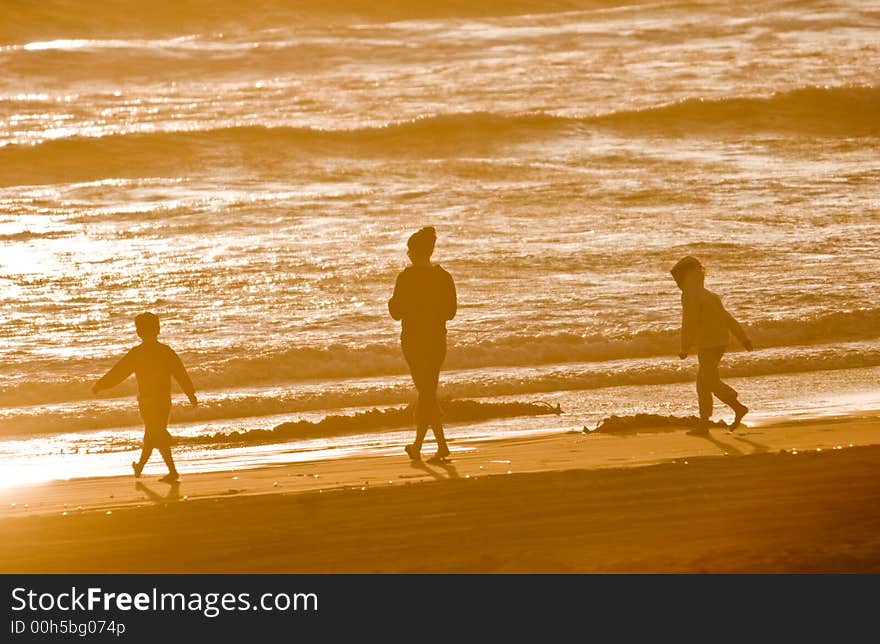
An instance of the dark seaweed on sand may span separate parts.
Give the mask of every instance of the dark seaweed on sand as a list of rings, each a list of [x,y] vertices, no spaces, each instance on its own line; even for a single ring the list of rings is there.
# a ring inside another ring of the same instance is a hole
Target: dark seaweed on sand
[[[408,406],[369,410],[352,414],[330,415],[316,422],[304,420],[283,423],[270,430],[257,429],[240,432],[222,433],[183,439],[177,442],[189,444],[217,444],[275,442],[305,438],[313,438],[371,432],[379,430],[410,427],[414,421],[414,410],[412,404]],[[554,406],[544,402],[483,402],[471,400],[449,400],[441,403],[445,422],[474,422],[497,418],[559,414],[563,413],[559,405]]]
[[[675,431],[683,429],[693,429],[699,426],[701,420],[695,416],[678,416],[640,413],[628,416],[610,416],[600,421],[595,428],[591,429],[584,427],[584,433],[589,434],[593,433],[624,434],[652,431],[656,432]],[[725,428],[727,424],[722,421],[710,422],[710,426]]]

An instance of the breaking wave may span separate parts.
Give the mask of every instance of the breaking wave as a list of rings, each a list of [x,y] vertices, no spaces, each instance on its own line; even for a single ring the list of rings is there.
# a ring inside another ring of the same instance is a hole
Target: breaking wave
[[[558,391],[588,390],[619,386],[650,386],[692,381],[696,366],[693,361],[685,363],[671,357],[464,371],[446,371],[441,384],[442,395],[451,398],[490,398],[500,396],[535,396]],[[401,404],[413,398],[413,389],[408,377],[387,378],[292,384],[263,391],[205,393],[199,407],[175,406],[172,416],[173,423],[208,423],[244,419],[253,428],[254,418],[328,410],[337,410]],[[0,427],[4,436],[70,432],[138,426],[140,422],[137,407],[131,399],[118,399],[54,405],[0,408]],[[802,372],[873,367],[880,366],[880,347],[862,342],[791,349],[767,349],[753,353],[735,353],[725,358],[725,377],[749,377]]]
[[[445,368],[446,372],[504,368],[535,368],[576,363],[594,363],[593,368],[578,370],[578,376],[560,368],[565,375],[533,377],[531,390],[585,389],[638,383],[653,384],[677,381],[679,366],[653,360],[677,355],[678,329],[672,329],[617,336],[586,336],[570,333],[525,336],[513,335],[476,343],[462,343],[452,336]],[[323,348],[297,347],[275,352],[244,356],[183,354],[199,389],[212,391],[302,383],[310,381],[405,376],[406,367],[397,344],[377,344],[361,347],[338,345]],[[742,357],[736,375],[748,375],[876,366],[880,363],[880,349],[863,345],[880,337],[880,308],[827,314],[803,320],[767,320],[749,326],[749,333],[761,351]],[[32,372],[68,374],[56,380],[23,379],[0,381],[0,406],[9,408],[89,399],[88,383],[99,375],[95,370],[105,366],[92,360],[62,363],[30,364]],[[328,388],[311,409],[398,402],[405,383],[381,394],[374,391],[365,403],[360,393],[347,400],[336,400]],[[462,384],[457,395],[478,396],[516,393],[502,383],[496,388],[478,384],[484,380],[498,383],[500,376],[475,372],[463,375],[460,379],[471,383],[468,391]],[[264,415],[294,410],[278,400],[220,417]],[[135,393],[132,381],[114,391],[114,395],[123,396]],[[638,361],[624,368],[606,363],[614,361]],[[856,347],[834,347],[834,343],[857,343]],[[515,391],[528,391],[529,383],[520,383]]]
[[[10,144],[0,148],[0,173],[3,185],[82,180],[89,177],[177,173],[182,168],[240,165],[266,170],[304,154],[351,157],[386,156],[457,156],[503,145],[601,128],[669,135],[700,134],[721,130],[788,131],[827,136],[880,136],[880,88],[873,86],[806,87],[765,97],[733,97],[715,100],[691,99],[663,106],[578,118],[563,117],[545,113],[505,114],[478,112],[437,115],[374,127],[339,129],[245,125],[212,129],[128,133],[89,137],[79,136],[44,141],[36,145]]]
[[[162,34],[199,31],[234,31],[245,26],[252,28],[271,28],[285,23],[324,22],[334,17],[357,21],[479,17],[552,13],[639,4],[638,0],[486,0],[479,2],[460,0],[444,0],[429,2],[414,2],[410,0],[385,0],[381,2],[366,0],[251,0],[244,11],[239,3],[208,0],[130,0],[121,11],[118,0],[41,0],[37,2],[13,2],[4,7],[4,20],[0,22],[0,43],[25,42],[36,39],[64,38],[74,33],[80,36]]]

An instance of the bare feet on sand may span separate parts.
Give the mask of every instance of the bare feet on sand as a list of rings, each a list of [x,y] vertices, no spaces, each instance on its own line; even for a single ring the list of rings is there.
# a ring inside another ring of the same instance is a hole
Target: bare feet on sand
[[[744,405],[740,404],[735,410],[735,418],[732,424],[728,426],[729,431],[734,431],[742,425],[742,420],[749,411],[749,409]]]
[[[434,463],[443,462],[448,460],[451,453],[449,449],[439,449],[435,455],[428,459],[428,463]]]

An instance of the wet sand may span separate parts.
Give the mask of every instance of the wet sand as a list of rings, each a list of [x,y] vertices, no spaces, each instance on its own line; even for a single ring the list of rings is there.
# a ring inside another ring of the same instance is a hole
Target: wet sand
[[[674,432],[621,437],[569,434],[518,441],[496,441],[466,446],[450,465],[412,467],[400,456],[358,458],[186,477],[176,489],[147,478],[138,488],[130,478],[86,479],[3,491],[0,536],[4,544],[0,565],[2,572],[486,572],[697,571],[880,572],[880,445],[880,420],[853,418],[772,425],[733,435],[718,431],[709,440]]]

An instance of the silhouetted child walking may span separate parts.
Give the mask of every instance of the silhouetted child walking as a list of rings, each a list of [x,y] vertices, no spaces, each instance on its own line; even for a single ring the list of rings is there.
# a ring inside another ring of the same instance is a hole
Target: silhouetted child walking
[[[393,295],[388,304],[391,317],[402,322],[401,343],[403,354],[409,366],[414,384],[418,392],[416,415],[417,430],[414,443],[405,448],[411,460],[421,460],[420,451],[429,426],[433,429],[438,447],[437,454],[430,460],[443,460],[450,454],[443,430],[441,414],[437,398],[440,371],[446,355],[446,322],[454,318],[457,310],[457,295],[453,279],[447,271],[430,262],[437,238],[434,227],[424,227],[409,237],[407,247],[411,264],[398,275]]]
[[[194,406],[198,404],[193,385],[179,356],[169,346],[158,342],[160,326],[158,317],[151,313],[143,313],[135,317],[136,331],[142,342],[131,350],[105,375],[92,387],[94,394],[119,384],[134,373],[138,384],[138,402],[145,429],[142,451],[139,462],[132,462],[135,477],[139,477],[154,448],[159,450],[169,470],[169,474],[159,480],[172,483],[180,479],[170,450],[172,440],[167,428],[171,406],[171,376],[175,378]]]
[[[729,343],[729,335],[731,331],[748,351],[754,347],[740,325],[724,307],[719,297],[704,287],[705,269],[695,257],[688,256],[681,260],[670,270],[682,293],[682,322],[680,359],[686,359],[692,347],[696,346],[699,364],[697,387],[701,425],[689,434],[706,435],[713,411],[713,395],[733,409],[736,417],[728,429],[733,430],[740,426],[742,419],[750,410],[739,401],[737,391],[720,380],[719,365]]]

